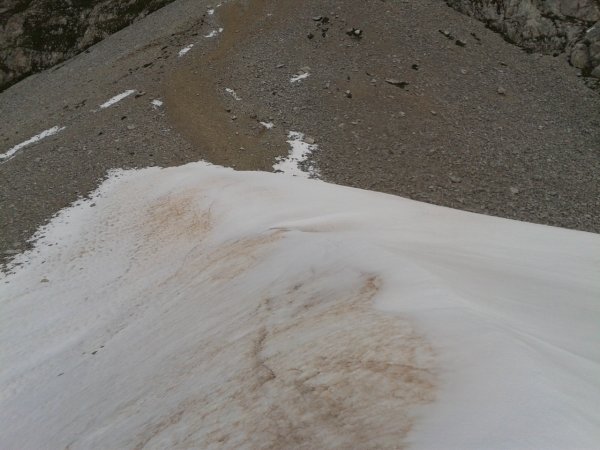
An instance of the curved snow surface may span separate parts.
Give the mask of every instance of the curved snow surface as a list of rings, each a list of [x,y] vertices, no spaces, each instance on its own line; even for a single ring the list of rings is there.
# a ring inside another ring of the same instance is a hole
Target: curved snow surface
[[[100,187],[95,198],[66,209],[49,224],[33,252],[18,257],[24,264],[0,279],[1,314],[0,333],[0,441],[3,448],[36,449],[91,448],[238,448],[593,449],[600,444],[600,236],[456,211],[386,195],[274,174],[239,172],[198,163],[177,168],[116,172]]]

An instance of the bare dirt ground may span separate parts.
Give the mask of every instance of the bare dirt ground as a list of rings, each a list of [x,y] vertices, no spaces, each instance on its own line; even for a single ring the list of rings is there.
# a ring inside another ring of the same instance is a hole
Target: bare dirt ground
[[[0,165],[0,250],[4,259],[23,249],[35,230],[61,208],[94,189],[108,170],[121,167],[168,166],[202,159],[243,170],[271,170],[276,157],[288,153],[287,132],[300,131],[314,138],[320,149],[313,157],[324,181],[397,194],[414,199],[487,214],[600,233],[600,97],[577,78],[575,71],[558,58],[526,53],[509,44],[482,24],[447,7],[442,1],[353,1],[229,0],[209,14],[216,5],[206,1],[179,0],[101,42],[62,65],[26,79],[0,94],[0,154],[52,126],[66,126],[63,132],[24,149]],[[99,104],[130,88],[137,93],[106,109],[98,109]],[[311,75],[295,84],[289,81],[301,68]],[[180,49],[195,44],[185,56],[178,57]],[[266,130],[259,122],[274,122],[274,129]],[[241,100],[235,100],[225,89],[234,89]],[[361,29],[360,36],[346,34],[352,28]],[[165,102],[159,108],[150,104],[155,98]],[[402,81],[403,88],[385,81]]]

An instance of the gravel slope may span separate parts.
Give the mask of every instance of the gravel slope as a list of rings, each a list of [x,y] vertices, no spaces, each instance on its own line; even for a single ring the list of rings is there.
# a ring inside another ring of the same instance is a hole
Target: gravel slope
[[[108,169],[120,167],[167,166],[202,159],[243,169],[270,170],[276,156],[287,154],[286,134],[291,130],[303,132],[315,139],[320,149],[314,156],[323,180],[396,194],[428,202],[499,216],[595,232],[600,232],[600,96],[585,87],[574,71],[556,58],[524,53],[478,23],[435,0],[397,2],[233,0],[208,14],[212,2],[179,0],[101,42],[63,65],[26,79],[0,94],[0,154],[52,126],[65,126],[66,130],[22,150],[0,165],[0,250],[5,258],[24,248],[35,229],[60,209],[96,187]],[[129,88],[137,92],[109,108],[99,110],[97,106]],[[303,67],[311,76],[294,84],[289,81]],[[361,38],[347,36],[346,31],[351,27],[362,29]],[[391,78],[408,83],[404,89],[385,82]],[[266,131],[258,121],[272,121],[276,127]],[[243,100],[237,102],[224,88],[234,89]],[[178,51],[190,44],[195,46],[181,58]],[[165,102],[160,108],[150,104],[156,98]],[[314,20],[317,16],[328,17],[329,23]],[[216,37],[203,37],[216,30]],[[451,40],[439,30],[450,32]]]

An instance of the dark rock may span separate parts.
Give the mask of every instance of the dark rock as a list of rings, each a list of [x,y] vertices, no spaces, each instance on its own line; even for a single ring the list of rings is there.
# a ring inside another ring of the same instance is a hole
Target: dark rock
[[[0,6],[0,91],[27,76],[53,66],[85,50],[92,45],[130,24],[136,19],[152,12],[174,0],[131,0],[127,1],[113,0],[79,1],[29,0],[4,0]]]
[[[393,78],[389,78],[385,79],[386,84],[387,83],[401,88],[405,88],[409,83],[405,81],[403,81]]]

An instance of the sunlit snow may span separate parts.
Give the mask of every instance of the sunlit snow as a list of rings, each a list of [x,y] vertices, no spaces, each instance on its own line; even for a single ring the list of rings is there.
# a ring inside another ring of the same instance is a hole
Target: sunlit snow
[[[197,163],[175,168],[114,172],[90,200],[82,200],[53,219],[32,251],[17,257],[13,275],[0,275],[0,441],[6,449],[73,448],[316,448],[511,449],[594,449],[600,441],[600,276],[600,236],[463,212],[388,195],[274,174],[243,172]]]

